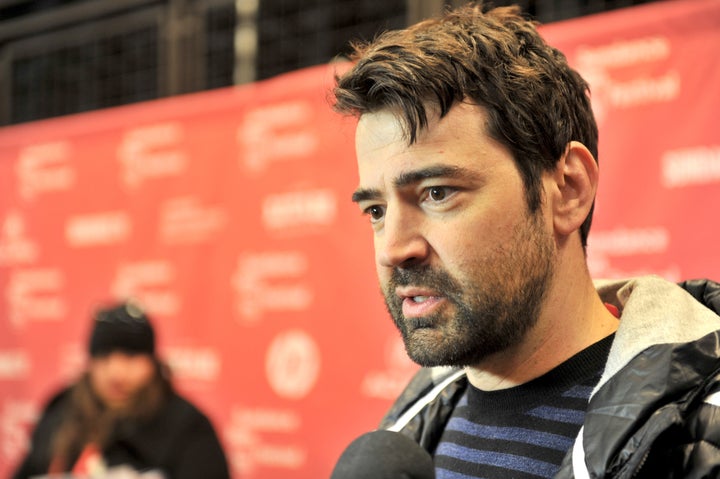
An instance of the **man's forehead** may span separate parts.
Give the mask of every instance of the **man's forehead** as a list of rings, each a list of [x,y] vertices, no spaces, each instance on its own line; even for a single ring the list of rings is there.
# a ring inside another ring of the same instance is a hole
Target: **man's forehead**
[[[356,140],[356,149],[360,183],[355,198],[376,196],[386,188],[412,184],[425,178],[458,177],[457,172],[461,171],[470,178],[484,177],[487,173],[504,164],[516,167],[508,148],[488,136],[485,122],[487,116],[484,108],[471,103],[457,103],[441,120],[437,114],[429,119],[428,127],[419,134],[416,142],[410,145],[404,127],[402,116],[388,110],[366,113],[359,119]]]
[[[358,120],[356,134],[362,136],[375,136],[378,140],[403,142],[407,146],[411,146],[415,144],[431,141],[437,132],[444,130],[448,130],[458,136],[468,132],[474,135],[487,132],[487,124],[488,114],[485,108],[473,102],[465,101],[456,103],[442,116],[439,107],[431,103],[425,104],[426,120],[426,125],[422,125],[418,118],[411,136],[411,127],[408,121],[408,115],[414,116],[413,112],[407,113],[398,108],[386,108],[374,111],[363,113]],[[410,137],[414,135],[415,139],[412,145],[410,143]]]
[[[429,113],[427,126],[417,131],[416,140],[410,145],[408,130],[404,115],[398,110],[384,109],[363,114],[358,121],[355,140],[356,151],[359,162],[378,156],[392,156],[424,152],[439,152],[451,145],[469,147],[478,146],[489,139],[486,134],[486,115],[483,107],[470,103],[456,103],[442,119],[437,108],[427,108]]]
[[[404,125],[399,115],[388,110],[381,110],[363,114],[358,121],[356,133],[356,145],[361,146],[377,146],[390,143],[402,141],[407,142],[405,132]]]

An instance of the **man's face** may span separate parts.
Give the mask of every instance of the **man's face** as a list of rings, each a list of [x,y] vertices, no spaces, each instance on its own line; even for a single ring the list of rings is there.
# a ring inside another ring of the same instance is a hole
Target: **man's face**
[[[112,409],[122,409],[131,405],[133,400],[139,392],[151,382],[156,372],[155,364],[151,356],[147,354],[131,354],[120,351],[114,351],[106,355],[91,358],[89,364],[89,372],[92,388],[105,405]]]
[[[519,345],[537,321],[545,293],[552,278],[555,252],[551,223],[541,210],[534,214],[528,213],[522,180],[509,151],[486,134],[484,109],[475,105],[457,104],[440,122],[435,115],[413,145],[408,145],[397,118],[388,111],[364,114],[357,125],[356,140],[360,185],[353,198],[370,219],[373,228],[377,272],[388,309],[403,337],[409,357],[423,366],[445,365],[468,366],[477,365],[488,356]]]

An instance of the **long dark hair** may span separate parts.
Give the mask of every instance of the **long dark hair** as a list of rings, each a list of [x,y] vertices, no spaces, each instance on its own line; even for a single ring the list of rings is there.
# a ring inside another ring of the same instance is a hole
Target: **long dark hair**
[[[64,472],[70,470],[85,446],[93,442],[101,451],[110,444],[120,423],[127,421],[147,421],[154,417],[167,401],[173,390],[169,367],[154,356],[155,372],[152,381],[138,393],[128,407],[121,410],[107,408],[93,390],[90,381],[89,373],[85,372],[69,391],[70,396],[65,410],[65,414],[57,432],[52,441],[51,448],[52,453],[51,472]]]

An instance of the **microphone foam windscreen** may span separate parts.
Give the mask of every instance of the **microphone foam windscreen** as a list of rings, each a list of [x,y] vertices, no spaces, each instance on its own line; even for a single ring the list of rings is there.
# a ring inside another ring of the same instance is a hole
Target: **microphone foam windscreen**
[[[363,434],[352,442],[341,455],[329,479],[435,479],[434,465],[430,454],[410,438],[399,433],[385,430],[379,430]]]

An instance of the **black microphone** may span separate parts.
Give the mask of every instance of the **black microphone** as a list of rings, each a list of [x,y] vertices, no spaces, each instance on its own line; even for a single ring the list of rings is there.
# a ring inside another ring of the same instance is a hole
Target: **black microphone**
[[[385,430],[378,430],[364,434],[352,441],[339,458],[331,475],[330,479],[435,479],[435,473],[433,461],[429,453],[410,438],[399,433]]]

